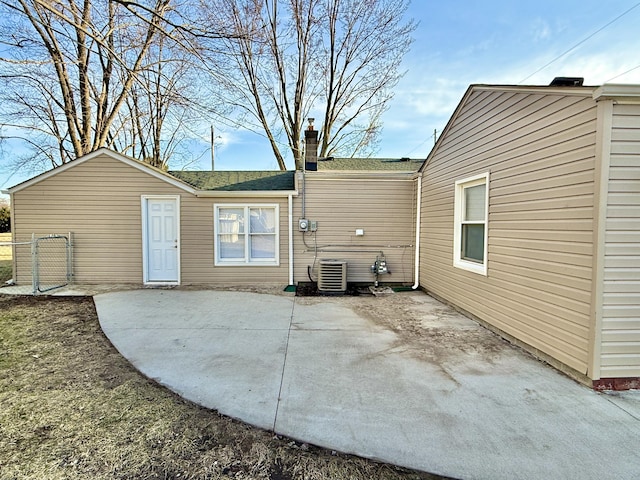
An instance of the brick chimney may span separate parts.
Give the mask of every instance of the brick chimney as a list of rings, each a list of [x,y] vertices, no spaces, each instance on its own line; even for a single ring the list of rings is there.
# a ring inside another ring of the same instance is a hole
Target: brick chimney
[[[308,118],[309,123],[308,127],[305,131],[305,171],[317,171],[318,151],[318,131],[314,129],[313,123],[315,118]]]

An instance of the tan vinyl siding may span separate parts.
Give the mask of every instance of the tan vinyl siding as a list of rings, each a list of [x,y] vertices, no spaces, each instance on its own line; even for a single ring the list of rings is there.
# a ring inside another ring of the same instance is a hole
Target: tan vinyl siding
[[[288,198],[201,198],[189,197],[183,199],[182,212],[182,274],[184,283],[198,283],[216,285],[271,285],[276,284],[286,286],[288,279]],[[279,266],[214,266],[214,205],[224,204],[245,205],[250,204],[279,205]]]
[[[316,234],[308,233],[303,238],[297,227],[298,221],[302,214],[302,194],[297,199],[294,214],[295,282],[308,282],[307,267],[314,265],[314,255],[317,244],[317,259],[339,259],[348,261],[348,282],[373,283],[375,279],[370,269],[380,251],[384,252],[391,275],[380,275],[379,282],[413,284],[416,181],[409,175],[402,175],[402,179],[392,178],[384,173],[352,177],[320,172],[307,173],[304,183],[306,192],[305,200],[305,218],[319,222]],[[364,236],[356,236],[355,232],[358,227],[364,229]],[[312,277],[316,281],[317,260]]]
[[[107,155],[100,155],[13,193],[14,230],[17,241],[29,241],[32,233],[42,234],[74,232],[74,282],[79,283],[130,283],[139,284],[143,282],[142,241],[142,195],[179,195],[181,210],[181,283],[228,284],[287,283],[287,199],[272,199],[254,198],[242,200],[199,198],[162,180]],[[280,207],[280,267],[213,267],[213,204],[232,201],[236,203],[278,203]],[[30,257],[25,250],[17,259],[18,282],[30,282]]]
[[[640,105],[613,104],[612,138],[610,159],[605,231],[603,310],[601,354],[601,378],[640,377]]]
[[[178,188],[168,187],[158,180],[108,157],[101,156],[49,177],[14,194],[15,230],[20,240],[26,240],[32,233],[41,234],[74,232],[74,267],[75,281],[81,283],[142,283],[141,214],[140,192],[177,194]],[[18,282],[22,281],[21,273],[25,270],[28,259],[21,256],[18,260]]]
[[[475,89],[450,124],[424,171],[421,234],[420,285],[488,323],[583,374],[587,374],[592,280],[594,176],[596,113],[595,103],[589,96],[500,91]],[[453,267],[454,181],[489,172],[488,268],[487,277]]]

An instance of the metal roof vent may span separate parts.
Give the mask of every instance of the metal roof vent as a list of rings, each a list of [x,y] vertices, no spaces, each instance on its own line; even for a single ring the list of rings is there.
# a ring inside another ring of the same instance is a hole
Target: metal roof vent
[[[325,259],[319,261],[318,280],[318,290],[324,292],[345,292],[347,288],[347,262],[343,260]]]
[[[549,86],[570,87],[579,86],[583,86],[584,78],[582,77],[555,77]]]

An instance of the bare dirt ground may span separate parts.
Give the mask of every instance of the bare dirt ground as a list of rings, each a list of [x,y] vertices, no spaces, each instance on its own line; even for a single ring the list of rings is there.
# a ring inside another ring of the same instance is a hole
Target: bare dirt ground
[[[482,326],[420,291],[384,294],[378,297],[370,295],[337,297],[341,303],[363,317],[394,332],[398,338],[393,348],[397,351],[401,350],[421,360],[435,363],[439,365],[456,361],[467,356],[473,356],[489,363],[508,348],[514,348],[502,338]],[[323,302],[322,297],[303,297],[296,300],[308,304]]]
[[[88,297],[13,297],[0,295],[0,479],[226,479],[230,478],[283,480],[294,479],[432,479],[437,477],[297,443],[269,432],[251,427],[190,403],[141,375],[113,348],[100,329],[92,299]],[[398,299],[387,313],[404,322],[392,322],[395,330],[409,338],[424,327],[424,318],[411,320],[411,308]],[[382,321],[379,307],[353,304],[355,308]]]

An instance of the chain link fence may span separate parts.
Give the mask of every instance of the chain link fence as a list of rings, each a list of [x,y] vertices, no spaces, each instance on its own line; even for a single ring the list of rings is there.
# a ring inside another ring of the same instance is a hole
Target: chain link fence
[[[2,285],[0,293],[27,294],[36,295],[46,293],[70,284],[73,279],[73,253],[72,233],[66,234],[50,234],[44,235],[32,234],[31,239],[13,239],[23,241],[5,242],[0,242],[0,260],[7,260],[8,255],[12,265],[12,279]]]

